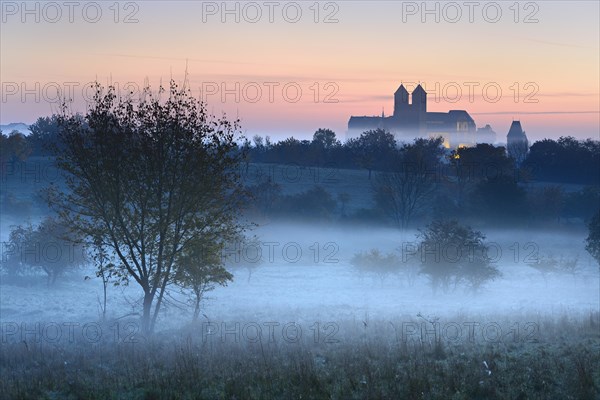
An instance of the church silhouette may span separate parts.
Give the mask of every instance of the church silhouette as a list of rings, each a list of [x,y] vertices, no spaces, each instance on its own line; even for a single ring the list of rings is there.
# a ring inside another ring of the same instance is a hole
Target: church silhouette
[[[451,110],[447,113],[441,112],[427,112],[427,93],[420,84],[414,89],[411,95],[402,83],[394,94],[394,111],[392,116],[386,117],[383,112],[381,116],[351,116],[348,123],[348,137],[356,137],[365,131],[380,128],[387,130],[395,135],[398,141],[409,141],[417,137],[435,137],[442,136],[446,147],[470,146],[479,143],[495,143],[495,133],[488,124],[483,128],[477,129],[474,120],[466,110]]]

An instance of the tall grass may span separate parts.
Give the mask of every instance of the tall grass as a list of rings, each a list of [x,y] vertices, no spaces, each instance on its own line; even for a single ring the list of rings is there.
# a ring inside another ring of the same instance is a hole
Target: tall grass
[[[533,321],[540,327],[534,334],[515,335],[510,330],[499,340],[483,340],[479,337],[449,340],[448,335],[420,334],[403,335],[402,321],[362,320],[339,322],[334,342],[328,343],[307,333],[296,343],[264,337],[257,341],[235,336],[203,335],[202,326],[191,326],[177,331],[163,332],[150,339],[138,337],[133,342],[104,338],[96,343],[77,341],[70,343],[23,340],[17,335],[3,337],[0,356],[0,397],[8,399],[496,399],[600,399],[600,353],[599,312],[586,315],[557,317],[536,315],[522,316],[518,322]],[[453,321],[496,321],[502,327],[512,326],[508,318],[472,317]],[[432,330],[434,321],[427,318],[412,317],[410,324]]]

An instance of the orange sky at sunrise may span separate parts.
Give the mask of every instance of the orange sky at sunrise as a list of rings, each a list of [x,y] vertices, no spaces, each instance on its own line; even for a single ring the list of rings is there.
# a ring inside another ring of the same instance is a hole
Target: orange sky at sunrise
[[[58,7],[45,7],[43,3],[2,2],[0,77],[3,85],[0,123],[21,122],[29,123],[56,110],[56,87],[72,94],[75,111],[85,111],[84,84],[97,79],[104,84],[112,82],[125,94],[126,87],[142,87],[146,79],[154,87],[171,79],[182,82],[187,65],[189,88],[208,102],[209,112],[240,116],[246,135],[267,134],[277,139],[293,135],[298,138],[309,138],[318,127],[330,127],[343,139],[349,116],[390,114],[393,109],[393,94],[402,81],[410,88],[420,82],[428,92],[428,111],[467,109],[479,127],[490,123],[502,142],[513,119],[520,119],[530,139],[568,135],[598,138],[600,126],[599,5],[594,1],[566,2],[338,2],[149,2],[96,3],[82,2],[71,10],[58,1]]]

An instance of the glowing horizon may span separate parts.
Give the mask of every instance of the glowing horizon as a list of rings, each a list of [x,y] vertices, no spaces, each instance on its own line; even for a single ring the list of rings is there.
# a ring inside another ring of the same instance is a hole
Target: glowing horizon
[[[101,6],[102,18],[93,23],[93,10],[82,13],[87,1],[73,11],[73,23],[65,7],[60,18],[50,9],[31,1],[28,15],[18,2],[4,2],[2,6],[1,44],[2,124],[14,122],[30,123],[55,111],[55,89],[73,87],[74,111],[85,110],[83,84],[96,80],[103,84],[116,83],[124,93],[128,81],[142,87],[146,79],[154,88],[172,78],[182,83],[187,67],[189,87],[195,95],[217,86],[218,92],[204,96],[212,113],[239,116],[247,135],[270,135],[276,139],[289,136],[308,139],[317,128],[332,128],[343,140],[350,115],[392,115],[394,92],[401,83],[423,84],[428,92],[428,111],[468,110],[479,128],[490,123],[502,143],[513,119],[519,119],[531,140],[571,135],[581,139],[600,137],[599,4],[591,1],[539,3],[532,2],[510,3],[479,2],[471,11],[460,2],[453,8],[446,3],[429,2],[423,10],[420,2],[367,2],[281,3],[271,10],[262,3],[227,3],[227,9],[221,9],[221,2],[173,2],[119,3],[118,11],[108,3]],[[502,16],[494,23],[494,4],[499,4]],[[294,23],[296,7],[298,3],[302,16]],[[16,11],[5,4],[19,6]],[[495,99],[498,87],[502,93]]]

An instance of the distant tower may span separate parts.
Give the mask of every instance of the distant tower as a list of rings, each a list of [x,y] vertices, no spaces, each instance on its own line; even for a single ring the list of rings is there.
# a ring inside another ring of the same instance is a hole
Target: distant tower
[[[416,134],[422,136],[426,134],[427,125],[426,121],[427,111],[427,94],[421,85],[419,84],[412,93],[412,100],[411,105],[413,117],[412,117],[417,131]]]
[[[412,93],[412,105],[416,112],[424,113],[426,112],[427,94],[421,85],[419,84]]]
[[[404,112],[408,111],[409,107],[409,93],[402,83],[394,94],[394,117],[398,117]]]
[[[525,131],[523,131],[520,121],[513,121],[507,135],[507,149],[508,155],[514,159],[517,165],[520,165],[524,160],[527,154],[529,148],[527,139]]]

